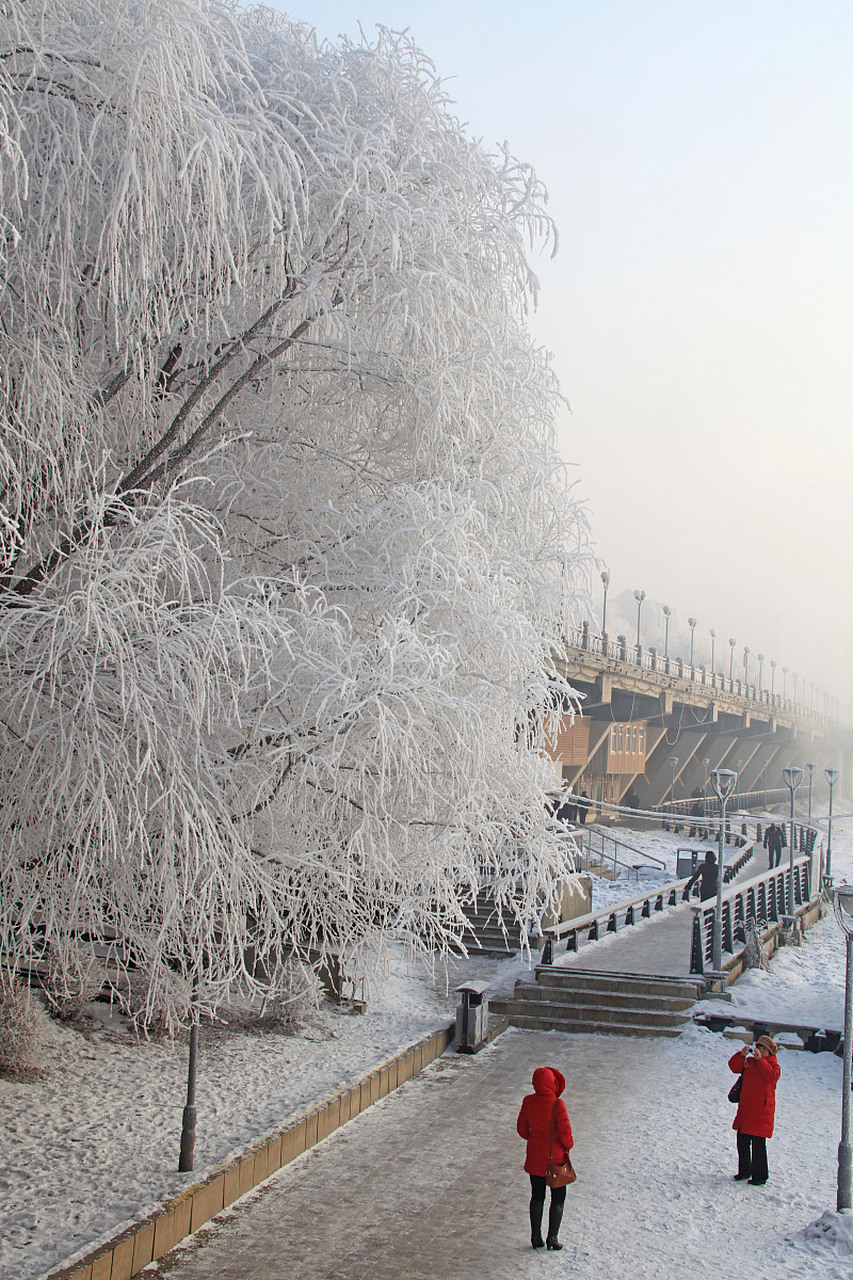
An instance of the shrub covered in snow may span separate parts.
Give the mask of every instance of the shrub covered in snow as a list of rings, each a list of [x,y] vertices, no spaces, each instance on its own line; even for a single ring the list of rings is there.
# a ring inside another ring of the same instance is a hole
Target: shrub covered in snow
[[[0,988],[0,1075],[13,1079],[34,1079],[43,1073],[38,1054],[44,1042],[45,1014],[39,1002],[23,984],[16,981],[10,987]]]

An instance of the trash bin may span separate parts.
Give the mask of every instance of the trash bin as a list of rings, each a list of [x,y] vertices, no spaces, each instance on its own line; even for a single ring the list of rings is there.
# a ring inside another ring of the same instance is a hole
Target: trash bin
[[[488,1024],[488,1000],[484,994],[490,984],[486,981],[470,981],[456,988],[462,999],[456,1010],[456,1044],[457,1052],[473,1054],[486,1043]]]
[[[704,855],[703,851],[691,848],[678,847],[677,851],[676,864],[676,879],[688,878],[696,873],[700,852]]]

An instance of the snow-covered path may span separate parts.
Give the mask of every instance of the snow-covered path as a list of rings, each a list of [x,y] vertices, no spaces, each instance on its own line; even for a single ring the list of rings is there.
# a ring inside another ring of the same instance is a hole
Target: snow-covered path
[[[776,1135],[769,1144],[771,1181],[762,1189],[731,1181],[736,1165],[727,1062],[734,1045],[716,1034],[693,1028],[679,1041],[509,1031],[473,1060],[450,1054],[282,1172],[169,1259],[162,1272],[175,1280],[331,1280],[469,1280],[532,1280],[541,1273],[580,1280],[684,1280],[697,1275],[745,1275],[754,1280],[849,1280],[853,1262],[798,1234],[834,1202],[836,1121],[841,1062],[831,1055],[783,1054]],[[561,1255],[532,1253],[527,1220],[529,1185],[522,1170],[524,1146],[515,1133],[516,1112],[536,1066],[551,1063],[565,1073],[579,1181],[569,1189]]]
[[[118,1038],[109,1022],[88,1039],[68,1028],[51,1025],[46,1079],[29,1085],[0,1080],[0,1279],[31,1280],[92,1245],[206,1173],[229,1155],[283,1124],[332,1088],[365,1072],[451,1017],[454,985],[465,978],[482,977],[507,990],[525,966],[521,962],[473,959],[457,963],[447,985],[407,973],[403,963],[393,966],[385,989],[373,993],[366,1017],[352,1017],[327,1007],[301,1035],[204,1035],[201,1058],[196,1173],[179,1176],[175,1167],[186,1067],[186,1045],[135,1044]],[[728,1103],[722,1102],[722,1118],[707,1123],[725,1092],[725,1061],[731,1042],[702,1031],[665,1045],[585,1036],[566,1043],[566,1055],[576,1055],[579,1082],[595,1081],[605,1121],[618,1106],[623,1128],[629,1115],[652,1120],[630,1122],[660,1153],[681,1162],[685,1141],[695,1142],[694,1167],[705,1168],[710,1143],[723,1142],[722,1169],[731,1158]],[[732,989],[733,999],[725,1011],[840,1027],[843,1007],[844,949],[839,928],[830,913],[808,934],[803,947],[777,952],[767,973],[746,974]],[[819,1120],[804,1136],[820,1150],[823,1171],[813,1202],[822,1209],[834,1206],[834,1164],[840,1124],[839,1059],[784,1051],[780,1120],[796,1111],[807,1121],[812,1103],[795,1082],[829,1078],[821,1093]],[[839,822],[833,840],[836,877],[853,881],[853,821]],[[631,1179],[620,1184],[627,1204],[638,1214],[637,1193],[646,1176],[642,1144],[631,1153]],[[698,1190],[671,1232],[689,1237],[705,1214]],[[696,1124],[673,1125],[674,1108],[693,1098]],[[585,1209],[584,1230],[595,1231],[593,1208],[609,1203],[602,1193]],[[771,1144],[771,1159],[782,1176],[782,1132]],[[674,858],[674,838],[657,835],[655,848]],[[437,1134],[452,1165],[455,1135]],[[607,1149],[604,1132],[596,1137],[596,1168]],[[802,1158],[798,1152],[791,1166],[803,1186]],[[678,1280],[689,1271],[660,1272],[660,1280]],[[714,1192],[708,1212],[727,1211]],[[625,1075],[613,1075],[616,1063],[631,1064]],[[781,1183],[766,1188],[769,1199],[780,1194]],[[517,1186],[508,1217],[517,1218]],[[671,1198],[676,1209],[681,1188],[674,1185]],[[527,1088],[519,1077],[509,1091]],[[792,1216],[791,1224],[802,1225],[810,1219]],[[616,1166],[629,1155],[614,1153]],[[620,891],[604,883],[603,894]]]

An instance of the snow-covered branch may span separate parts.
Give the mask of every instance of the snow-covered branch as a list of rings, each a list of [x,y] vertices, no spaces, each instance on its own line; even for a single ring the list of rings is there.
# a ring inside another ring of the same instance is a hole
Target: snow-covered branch
[[[263,983],[284,952],[366,954],[390,929],[419,946],[444,946],[460,924],[460,900],[491,879],[526,919],[567,866],[545,820],[543,738],[552,709],[572,700],[549,655],[586,576],[585,524],[552,447],[558,388],[524,324],[536,290],[525,247],[551,237],[542,188],[529,168],[470,141],[454,118],[430,64],[406,37],[380,30],[374,42],[318,44],[310,30],[270,13],[193,0],[44,0],[5,11],[0,66],[0,326],[0,838],[3,842],[1,928],[11,953],[25,951],[37,929],[71,968],[81,932],[113,934],[150,978],[150,1001],[179,1006],[197,972],[212,1004],[235,982]]]

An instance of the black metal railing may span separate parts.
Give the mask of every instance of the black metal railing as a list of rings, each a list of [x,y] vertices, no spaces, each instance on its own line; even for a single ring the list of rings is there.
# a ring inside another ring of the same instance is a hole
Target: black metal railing
[[[733,954],[737,941],[745,943],[749,922],[774,923],[789,914],[788,893],[790,870],[789,865],[775,868],[741,885],[725,894],[722,905],[722,950]],[[712,966],[714,921],[716,908],[714,900],[708,900],[693,909],[690,972],[700,974]],[[793,871],[794,902],[790,913],[809,902],[811,885],[811,857],[800,857],[795,860]]]

